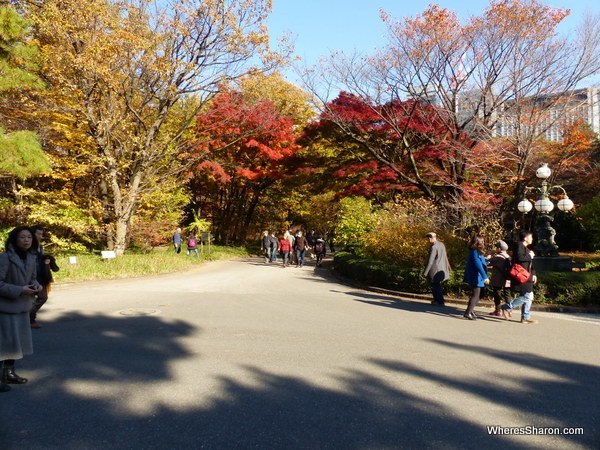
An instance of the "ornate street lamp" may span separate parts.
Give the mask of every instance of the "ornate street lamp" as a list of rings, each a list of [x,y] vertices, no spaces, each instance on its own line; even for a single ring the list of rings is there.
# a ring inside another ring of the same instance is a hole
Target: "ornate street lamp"
[[[540,214],[537,220],[537,235],[536,254],[539,256],[558,256],[558,248],[554,239],[556,232],[551,225],[553,218],[548,215],[554,208],[554,204],[549,198],[549,194],[554,190],[560,190],[563,194],[563,198],[556,204],[561,211],[569,211],[574,207],[574,203],[569,199],[566,192],[562,186],[549,186],[547,179],[551,176],[551,171],[547,164],[545,163],[536,170],[536,176],[542,180],[541,187],[525,187],[525,193],[533,190],[539,193],[538,199],[533,205],[529,200],[525,198],[517,205],[517,209],[522,213],[528,213],[534,207]]]

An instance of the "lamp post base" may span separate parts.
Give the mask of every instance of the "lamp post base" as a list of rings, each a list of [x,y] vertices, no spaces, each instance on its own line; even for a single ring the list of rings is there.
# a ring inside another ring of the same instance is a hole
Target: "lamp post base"
[[[536,229],[537,235],[537,242],[535,246],[535,252],[537,256],[546,257],[558,257],[558,247],[555,242],[554,238],[557,232],[552,228],[551,223],[554,219],[552,217],[546,214],[540,214],[537,219],[537,225]]]

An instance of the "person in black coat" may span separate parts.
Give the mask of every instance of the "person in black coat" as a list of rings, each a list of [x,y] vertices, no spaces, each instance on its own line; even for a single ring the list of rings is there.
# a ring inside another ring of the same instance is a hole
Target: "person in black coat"
[[[537,278],[533,264],[534,252],[528,249],[533,240],[532,233],[524,230],[520,234],[519,238],[520,242],[516,246],[512,256],[513,264],[519,264],[525,268],[530,274],[529,278],[525,282],[520,283],[516,280],[512,279],[512,289],[521,294],[511,302],[503,305],[502,310],[503,316],[508,319],[511,315],[513,309],[517,308],[522,305],[524,306],[521,318],[521,323],[528,324],[532,324],[537,323],[537,320],[531,319],[530,310],[534,298],[533,291],[533,285],[537,283]]]
[[[262,235],[261,246],[265,260],[265,263],[269,263],[271,260],[271,239],[268,231],[264,231]]]
[[[37,225],[29,229],[37,240],[38,244],[37,248],[32,249],[36,253],[37,259],[37,280],[43,288],[38,293],[29,314],[31,328],[38,329],[42,327],[37,320],[37,314],[48,299],[48,295],[50,291],[51,283],[54,281],[52,273],[60,270],[53,256],[45,253],[44,248],[42,244],[45,230],[42,226]]]

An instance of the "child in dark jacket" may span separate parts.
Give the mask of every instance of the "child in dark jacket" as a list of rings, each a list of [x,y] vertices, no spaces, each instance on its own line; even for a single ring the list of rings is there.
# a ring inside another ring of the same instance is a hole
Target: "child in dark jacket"
[[[508,270],[510,269],[511,259],[507,252],[508,246],[505,241],[500,241],[495,244],[496,254],[491,257],[488,262],[488,266],[491,270],[491,276],[490,283],[493,289],[493,294],[495,309],[490,315],[500,317],[502,317],[501,307],[502,299],[507,304],[510,300],[510,282],[508,276]]]
[[[326,247],[324,239],[320,237],[318,237],[315,242],[314,247],[314,251],[316,258],[316,265],[317,267],[321,267],[323,258],[326,256]]]

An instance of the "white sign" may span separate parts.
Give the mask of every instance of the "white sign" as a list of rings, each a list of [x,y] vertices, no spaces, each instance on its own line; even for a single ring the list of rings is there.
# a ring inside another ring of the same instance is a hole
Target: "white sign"
[[[101,257],[104,259],[112,259],[116,258],[116,254],[115,251],[101,251]]]

